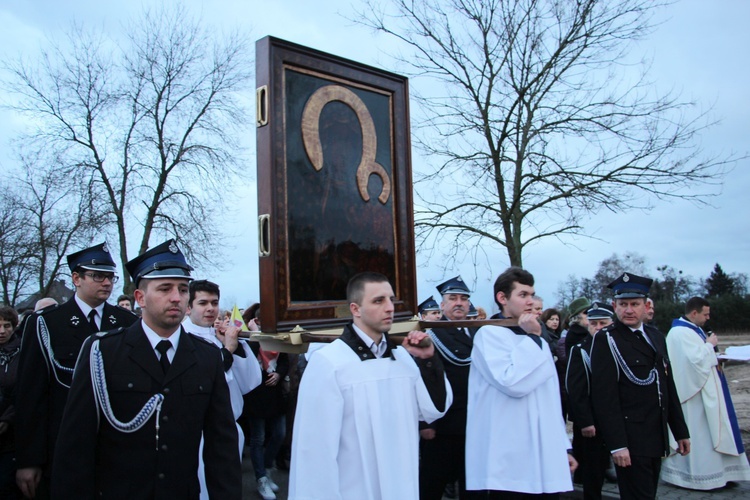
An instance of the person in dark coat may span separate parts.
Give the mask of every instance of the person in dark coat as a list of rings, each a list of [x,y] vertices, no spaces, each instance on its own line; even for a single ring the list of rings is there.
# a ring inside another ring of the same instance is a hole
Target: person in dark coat
[[[570,303],[569,308],[570,315],[569,318],[569,325],[565,339],[565,344],[566,358],[572,347],[580,343],[589,336],[588,325],[588,321],[586,313],[590,306],[590,301],[584,297],[576,299]]]
[[[283,443],[286,433],[287,395],[282,382],[289,372],[290,367],[288,354],[263,350],[257,342],[248,343],[261,367],[262,380],[259,386],[243,396],[244,402],[243,412],[240,421],[248,440],[251,461],[253,465],[258,491],[264,500],[273,500],[279,489],[270,472],[274,467],[276,457]],[[252,332],[260,329],[259,310],[259,304],[254,304],[243,313],[243,318]]]
[[[200,492],[198,477],[199,444],[202,436],[205,440],[203,455],[208,493],[211,498],[237,500],[241,499],[241,466],[238,452],[238,436],[232,411],[221,351],[215,345],[185,332],[181,325],[188,305],[190,269],[174,240],[170,240],[131,260],[126,266],[136,285],[135,298],[142,311],[142,320],[128,327],[90,337],[84,344],[75,371],[59,435],[52,475],[53,498],[84,500],[97,498],[150,499],[198,499]]]
[[[4,306],[0,308],[0,498],[8,500],[21,499],[21,494],[16,484],[15,443],[14,429],[15,423],[15,391],[21,339],[15,331],[19,320],[17,312],[12,307]]]
[[[468,380],[475,328],[465,329],[448,327],[444,328],[433,328],[430,334],[436,347],[436,351],[442,359],[446,375],[453,391],[453,403],[442,418],[436,420],[430,424],[420,423],[421,444],[420,449],[420,499],[425,500],[438,500],[442,498],[446,485],[458,480],[459,484],[459,498],[465,498],[465,447]],[[438,291],[442,297],[441,309],[443,313],[441,320],[465,320],[470,308],[470,291],[459,275],[437,286]]]
[[[74,297],[62,304],[45,308],[36,312],[25,320],[18,371],[16,411],[17,482],[24,495],[30,498],[44,499],[49,497],[49,483],[55,446],[76,360],[84,340],[98,331],[130,326],[138,319],[132,312],[106,303],[117,280],[115,264],[105,242],[66,256],[76,291]]]
[[[568,400],[569,419],[573,422],[573,454],[580,465],[575,474],[583,486],[584,500],[598,500],[602,498],[601,492],[610,459],[610,455],[594,422],[590,393],[591,377],[590,358],[593,335],[600,329],[612,323],[614,314],[610,306],[594,302],[587,312],[589,336],[571,349],[564,379]]]
[[[686,455],[690,450],[689,435],[673,380],[664,336],[655,329],[643,323],[646,309],[646,298],[653,280],[628,273],[624,273],[608,286],[614,291],[615,322],[595,335],[591,352],[592,385],[591,395],[594,418],[615,464],[621,499],[651,499],[656,497],[662,458],[669,453],[669,428],[677,441],[679,454]]]

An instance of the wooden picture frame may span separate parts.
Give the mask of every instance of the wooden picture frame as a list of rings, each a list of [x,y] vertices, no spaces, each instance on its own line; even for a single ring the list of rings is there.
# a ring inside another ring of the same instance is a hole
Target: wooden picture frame
[[[345,291],[347,280],[360,271],[377,271],[386,275],[394,288],[397,321],[414,317],[417,307],[407,78],[269,36],[256,42],[257,160],[261,310],[260,316],[262,332],[286,332],[298,326],[306,330],[344,325],[351,319]]]

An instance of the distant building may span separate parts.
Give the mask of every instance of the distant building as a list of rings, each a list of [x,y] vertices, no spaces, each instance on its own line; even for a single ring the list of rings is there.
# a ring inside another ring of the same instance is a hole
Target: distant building
[[[34,306],[39,299],[46,297],[50,297],[54,299],[59,303],[65,302],[73,296],[75,292],[67,287],[64,280],[55,280],[52,285],[48,294],[43,294],[40,292],[36,292],[17,304],[16,309],[20,314],[34,309]]]

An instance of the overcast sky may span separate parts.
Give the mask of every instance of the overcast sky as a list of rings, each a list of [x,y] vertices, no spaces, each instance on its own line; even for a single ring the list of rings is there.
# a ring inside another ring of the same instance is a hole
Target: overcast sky
[[[645,256],[649,270],[656,276],[656,267],[667,263],[693,277],[706,278],[717,261],[728,272],[749,272],[750,238],[750,210],[746,207],[750,183],[749,160],[738,162],[727,176],[721,195],[711,200],[711,206],[696,206],[687,202],[655,202],[651,210],[617,214],[601,213],[584,221],[586,232],[597,239],[579,238],[547,239],[525,249],[524,264],[537,278],[537,292],[545,298],[548,306],[556,303],[558,283],[571,274],[581,277],[592,277],[599,262],[615,253],[636,252]],[[714,106],[714,116],[722,122],[700,138],[706,152],[747,153],[750,128],[750,106],[748,96],[750,69],[750,0],[683,0],[659,12],[662,24],[642,47],[645,55],[655,59],[651,75],[660,87],[680,89],[685,97],[698,100],[706,108]],[[191,10],[219,27],[238,27],[249,32],[253,40],[272,35],[367,64],[398,72],[383,52],[391,43],[348,21],[338,14],[350,11],[346,1],[276,0],[261,1],[239,0],[186,1]],[[124,19],[156,1],[28,0],[0,0],[0,58],[38,49],[46,37],[54,38],[74,20],[116,30]],[[222,306],[247,305],[258,298],[258,280],[255,185],[249,181],[238,189],[242,208],[221,222],[232,235],[224,272],[215,273],[199,267],[202,276],[217,281],[222,287]],[[444,274],[431,269],[418,254],[418,300],[436,293],[433,286],[458,273],[474,286],[473,303],[492,308],[492,281],[508,264],[507,256],[499,250],[492,253],[491,266],[476,269],[468,262]],[[0,110],[0,167],[12,161],[7,145],[20,126],[15,116]],[[248,129],[248,144],[254,147],[254,129]],[[413,162],[424,162],[414,151]],[[412,90],[421,82],[411,81]]]

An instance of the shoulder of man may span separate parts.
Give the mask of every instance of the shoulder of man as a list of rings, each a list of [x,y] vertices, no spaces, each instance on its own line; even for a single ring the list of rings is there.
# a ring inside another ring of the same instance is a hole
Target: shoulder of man
[[[108,304],[110,303],[105,303],[105,313],[116,314],[121,317],[131,318],[134,320],[138,319],[138,316],[134,312],[127,308],[122,307],[118,305]]]
[[[644,323],[643,325],[643,329],[649,334],[657,334],[661,336],[662,338],[666,336],[657,328],[651,325],[649,325]]]
[[[30,317],[45,316],[43,317],[51,316],[62,313],[64,313],[71,308],[71,302],[75,303],[74,299],[71,297],[68,301],[61,303],[50,305],[44,308],[34,312]]]
[[[617,335],[617,332],[615,323],[606,326],[601,329],[593,336],[589,336],[590,340],[590,344],[589,353],[593,355],[594,348],[597,347],[597,350],[604,349],[604,347],[608,342],[607,338],[612,336],[612,334]],[[609,347],[605,350],[609,351]]]
[[[128,327],[120,327],[112,330],[100,331],[90,336],[94,339],[107,339],[107,340],[118,337],[126,331]]]
[[[23,331],[35,331],[38,327],[37,319],[43,318],[47,328],[58,329],[63,325],[73,324],[83,320],[78,315],[76,306],[73,297],[66,302],[52,305],[33,312],[25,318],[22,324]],[[73,302],[72,306],[69,302]]]
[[[210,346],[210,348],[216,351],[220,351],[220,347],[215,344],[209,340],[201,336],[187,331],[183,327],[183,333],[186,334],[190,338],[195,341],[196,347],[201,348],[206,348],[206,346]]]
[[[454,334],[459,330],[456,328],[451,326],[447,326],[445,327],[435,327],[431,329],[433,333],[434,333],[439,336],[449,336]]]

